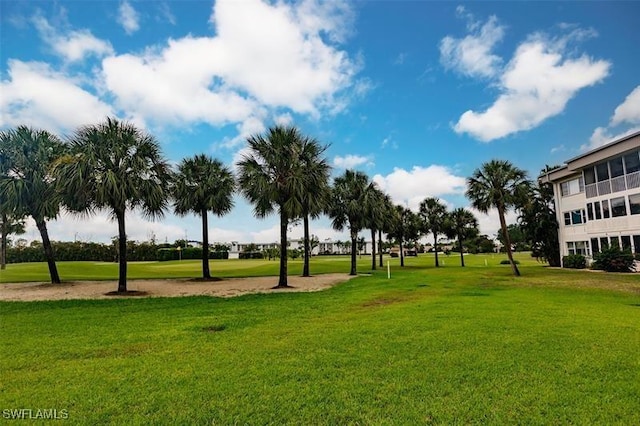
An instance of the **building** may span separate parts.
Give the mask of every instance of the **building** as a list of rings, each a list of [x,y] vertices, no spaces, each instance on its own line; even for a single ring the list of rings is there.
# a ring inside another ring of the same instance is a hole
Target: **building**
[[[311,250],[311,255],[326,254],[350,254],[351,241],[335,241],[328,239],[321,242]],[[229,259],[238,258],[240,253],[246,250],[248,246],[257,251],[262,251],[268,249],[280,249],[280,242],[264,243],[243,243],[234,241],[230,243]],[[288,248],[303,250],[304,244],[302,239],[292,239],[288,241]],[[359,253],[363,255],[371,253],[372,241],[366,241]]]
[[[553,184],[557,219],[559,224],[560,255],[581,254],[589,259],[604,247],[614,245],[640,253],[640,132],[637,132],[568,160],[564,166],[553,170],[540,178],[541,182]]]

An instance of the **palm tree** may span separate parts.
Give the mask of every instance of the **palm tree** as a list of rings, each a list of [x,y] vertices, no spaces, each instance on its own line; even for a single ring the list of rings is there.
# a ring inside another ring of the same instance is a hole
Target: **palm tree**
[[[182,160],[178,167],[178,171],[174,178],[173,188],[174,210],[176,214],[183,216],[189,213],[193,213],[201,216],[203,241],[202,250],[202,275],[204,279],[210,279],[209,250],[208,213],[211,212],[219,216],[229,213],[233,207],[233,196],[235,184],[232,172],[219,161],[202,154]]]
[[[419,221],[418,217],[411,210],[400,205],[395,205],[391,215],[392,219],[388,233],[388,235],[398,241],[400,252],[400,261],[401,267],[404,267],[404,242],[414,240],[418,238],[420,230]]]
[[[425,233],[432,232],[434,239],[435,266],[439,268],[438,251],[438,235],[443,233],[447,209],[445,205],[437,198],[433,197],[429,197],[420,202],[420,215],[422,220],[423,230]]]
[[[520,276],[519,270],[513,259],[511,244],[509,239],[505,217],[506,210],[511,207],[517,207],[526,195],[529,185],[526,172],[516,167],[508,161],[500,160],[491,160],[475,170],[471,177],[467,179],[467,188],[466,195],[472,202],[472,206],[482,213],[488,213],[489,209],[496,208],[498,213],[508,258],[515,276]]]
[[[40,233],[52,284],[57,284],[61,283],[55,261],[53,248],[48,233],[46,221],[57,217],[60,209],[60,198],[55,189],[56,183],[51,173],[52,164],[65,152],[65,146],[59,138],[47,131],[31,129],[25,126],[20,126],[15,129],[2,132],[0,138],[0,196],[3,200],[3,211],[15,216],[29,215],[33,218]]]
[[[310,277],[310,258],[311,248],[310,243],[309,218],[318,218],[327,208],[330,198],[329,176],[331,168],[324,156],[327,146],[321,146],[319,142],[312,138],[304,137],[297,140],[300,144],[299,148],[300,152],[301,166],[304,170],[304,186],[302,192],[298,194],[301,198],[304,238],[304,250],[303,277]]]
[[[394,206],[392,200],[388,194],[384,194],[384,197],[382,201],[382,208],[383,212],[381,226],[378,230],[378,243],[379,261],[379,265],[382,269],[383,265],[383,247],[382,232],[389,233],[391,228],[393,224],[393,216]]]
[[[332,219],[332,225],[334,229],[342,231],[347,224],[350,232],[351,262],[350,275],[356,275],[356,257],[358,233],[366,226],[366,206],[373,187],[367,175],[361,172],[352,170],[346,170],[344,174],[335,179],[333,188],[331,205],[329,211],[329,215]]]
[[[127,293],[127,239],[125,217],[127,211],[139,208],[146,217],[154,218],[162,216],[167,206],[171,176],[170,167],[161,152],[159,144],[154,137],[140,130],[130,123],[120,121],[115,118],[107,118],[105,122],[79,128],[70,140],[70,154],[59,161],[55,171],[61,184],[65,204],[71,211],[83,214],[91,214],[98,210],[107,209],[118,224],[118,238],[119,268],[118,293]]]
[[[468,238],[475,236],[478,232],[478,222],[473,213],[466,209],[462,208],[457,208],[447,215],[447,219],[445,223],[445,233],[450,238],[457,238],[460,252],[461,267],[464,267],[463,241]]]
[[[289,287],[287,283],[287,229],[289,222],[303,215],[302,194],[308,187],[300,151],[302,135],[295,127],[287,126],[276,126],[271,128],[263,135],[254,135],[247,139],[249,151],[238,164],[239,176],[238,182],[242,192],[249,201],[254,204],[254,214],[261,219],[277,210],[280,218],[280,268],[277,288],[284,288]]]
[[[376,232],[380,231],[384,226],[385,219],[387,215],[385,208],[385,194],[374,185],[368,198],[365,208],[365,212],[366,226],[371,229],[372,252],[371,251],[372,259],[372,270],[376,270]]]

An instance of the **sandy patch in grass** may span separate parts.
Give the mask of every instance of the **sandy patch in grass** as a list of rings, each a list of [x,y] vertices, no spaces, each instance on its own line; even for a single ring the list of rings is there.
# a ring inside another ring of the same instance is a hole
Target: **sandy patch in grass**
[[[278,277],[259,277],[226,279],[215,281],[198,281],[190,279],[129,280],[127,286],[129,291],[143,293],[138,296],[129,296],[107,295],[107,293],[117,290],[117,281],[88,281],[66,282],[59,285],[54,285],[47,283],[30,283],[0,284],[0,300],[11,301],[59,300],[78,299],[100,299],[124,297],[175,297],[199,295],[204,295],[220,297],[230,297],[252,293],[301,292],[321,291],[354,277],[345,274],[325,274],[310,277],[288,276],[288,283],[291,288],[279,289],[272,289],[278,282]]]

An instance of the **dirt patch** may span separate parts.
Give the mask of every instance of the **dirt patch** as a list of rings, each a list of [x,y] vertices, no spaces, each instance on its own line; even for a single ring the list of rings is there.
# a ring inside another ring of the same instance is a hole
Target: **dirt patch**
[[[288,276],[289,288],[273,288],[278,282],[278,277],[260,277],[227,279],[208,281],[196,281],[192,279],[140,280],[128,280],[128,292],[138,294],[124,295],[117,293],[117,281],[89,281],[67,282],[57,285],[46,283],[20,283],[0,284],[0,300],[9,301],[24,301],[116,298],[136,296],[149,297],[175,297],[199,295],[222,297],[232,297],[252,293],[307,292],[323,290],[353,278],[347,274],[325,274],[310,277]],[[111,296],[106,293],[116,293]]]

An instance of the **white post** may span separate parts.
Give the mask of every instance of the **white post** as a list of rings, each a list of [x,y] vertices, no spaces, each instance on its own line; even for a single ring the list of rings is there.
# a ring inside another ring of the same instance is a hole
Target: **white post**
[[[390,279],[390,263],[391,262],[387,261],[387,265],[388,279]]]

